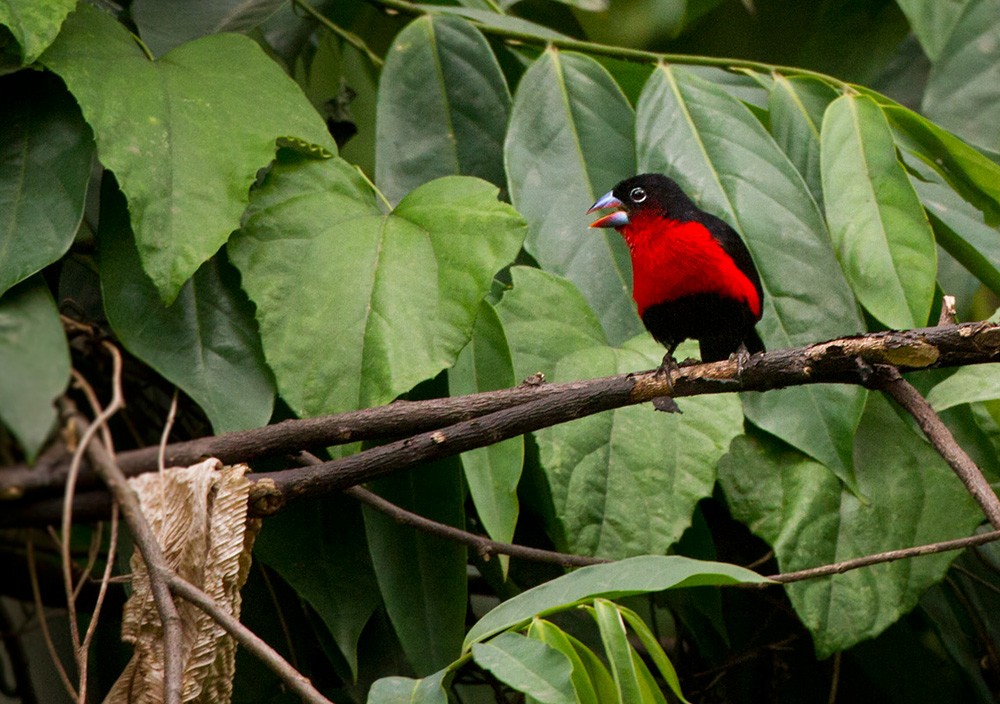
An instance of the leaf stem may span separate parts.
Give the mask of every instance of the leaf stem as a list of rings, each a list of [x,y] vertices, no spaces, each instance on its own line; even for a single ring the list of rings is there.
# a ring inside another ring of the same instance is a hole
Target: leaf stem
[[[382,68],[384,60],[372,51],[360,36],[337,25],[304,0],[293,0],[294,4],[302,9],[325,28],[341,38],[366,56],[371,63],[378,68]]]

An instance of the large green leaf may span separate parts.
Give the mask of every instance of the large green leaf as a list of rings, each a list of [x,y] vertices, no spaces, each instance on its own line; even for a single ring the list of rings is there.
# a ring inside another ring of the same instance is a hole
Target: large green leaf
[[[0,4],[0,24],[8,28],[20,46],[20,56],[22,64],[26,65],[31,63],[48,47],[58,34],[64,20],[77,4],[75,0],[3,0]]]
[[[1000,364],[984,364],[960,368],[953,374],[933,387],[927,395],[928,401],[938,412],[962,404],[1000,399]]]
[[[970,4],[970,0],[949,0],[945,2],[938,0],[895,0],[906,16],[912,29],[925,53],[933,61],[938,59],[945,47],[965,7]]]
[[[19,441],[29,460],[33,461],[52,429],[57,416],[54,401],[66,389],[70,373],[69,351],[56,306],[51,294],[41,278],[37,277],[21,283],[0,297],[0,386],[0,418]]]
[[[732,513],[773,546],[782,571],[794,571],[887,550],[967,536],[983,518],[968,493],[933,448],[916,435],[880,395],[871,394],[859,429],[855,447],[856,475],[864,501],[848,491],[811,461],[798,453],[778,446],[773,440],[741,438],[734,441],[731,454],[720,462],[719,477]],[[793,583],[786,588],[796,611],[812,633],[818,656],[823,657],[875,636],[912,608],[925,589],[942,578],[955,553],[947,553],[876,565],[834,576]]]
[[[245,33],[263,23],[284,4],[284,0],[214,0],[208,3],[201,0],[173,0],[167,3],[156,0],[135,0],[130,7],[130,12],[142,39],[155,55],[162,55],[188,41],[212,34],[223,32]]]
[[[318,162],[293,158],[276,164],[261,188],[255,190],[243,230],[228,244],[232,260],[241,271],[243,285],[256,305],[265,353],[282,396],[300,416],[332,413],[385,403],[452,364],[470,338],[478,307],[496,272],[514,258],[524,235],[524,224],[510,206],[496,201],[496,187],[470,177],[446,177],[424,185],[408,195],[390,215],[383,212],[371,187],[357,171],[338,158]]]
[[[367,704],[448,704],[448,696],[444,688],[444,682],[451,672],[446,669],[422,679],[414,679],[396,676],[383,678],[376,681],[371,688],[368,695]]]
[[[557,362],[564,356],[578,350],[607,344],[601,324],[577,288],[568,280],[535,268],[517,266],[510,269],[514,287],[505,293],[496,309],[504,328],[514,362],[515,376],[520,380],[539,372],[549,378],[554,375]]]
[[[122,343],[132,353],[194,399],[207,414],[216,433],[266,426],[272,414],[275,390],[273,377],[265,362],[251,304],[240,287],[237,273],[221,254],[204,263],[169,306],[164,306],[155,288],[140,265],[123,197],[109,174],[103,186],[99,244],[99,268],[105,310],[112,328]]]
[[[92,135],[83,120],[78,107],[59,80],[49,74],[24,71],[0,78],[0,92],[5,96],[0,112],[0,230],[0,294],[62,256],[70,247],[82,217],[93,157]]]
[[[461,459],[467,484],[482,526],[493,539],[504,542],[512,542],[519,512],[517,490],[524,459],[524,438],[520,436],[463,453]],[[454,366],[448,372],[449,394],[456,396],[511,387],[516,385],[511,355],[503,328],[495,310],[488,302],[481,301],[471,340],[459,355]],[[499,556],[505,569],[509,558]]]
[[[846,95],[832,102],[824,117],[821,140],[822,146],[821,161],[827,221],[841,264],[856,295],[870,313],[888,326],[902,329],[926,325],[934,294],[937,260],[933,233],[918,198],[896,153],[889,125],[879,106],[866,96]]]
[[[662,65],[651,75],[637,107],[637,147],[641,171],[660,171],[675,179],[703,208],[725,219],[744,237],[759,270],[765,292],[764,316],[758,328],[769,348],[797,346],[861,331],[864,327],[852,295],[837,264],[822,218],[799,173],[748,108],[721,89],[680,69]],[[852,438],[863,407],[865,391],[856,387],[812,385],[763,394],[743,395],[745,413],[754,423],[817,458],[850,484]]]
[[[470,629],[465,638],[463,650],[502,631],[528,624],[532,618],[571,609],[596,597],[616,598],[622,596],[660,591],[673,588],[742,583],[761,583],[766,579],[747,569],[722,563],[696,560],[680,556],[662,556],[646,555],[629,558],[615,562],[584,567],[526,591],[502,603],[489,612]]]
[[[572,666],[566,655],[541,641],[515,633],[502,633],[489,641],[472,644],[472,656],[477,664],[514,689],[544,704],[574,704],[578,701],[572,683]]]
[[[127,30],[108,15],[84,3],[68,18],[59,37],[39,60],[63,78],[95,133],[99,158],[114,173],[127,198],[141,262],[166,304],[172,302],[182,286],[238,227],[258,170],[273,160],[276,139],[287,138],[319,145],[331,151],[335,148],[320,118],[296,86],[253,40],[236,34],[213,35],[181,46],[158,61],[151,61]]]
[[[511,100],[505,79],[485,37],[467,21],[455,16],[431,16],[416,19],[398,35],[386,57],[378,88],[376,182],[388,199],[395,204],[412,189],[437,177],[458,174],[480,177],[499,186],[504,184],[502,146]]]
[[[1000,131],[996,128],[1000,121],[1000,0],[971,0],[966,5],[933,66],[924,95],[922,110],[929,118],[960,135],[979,147],[995,152],[1000,152]]]
[[[549,484],[556,513],[563,527],[571,552],[615,558],[639,554],[663,554],[689,525],[696,502],[710,495],[715,482],[716,463],[743,428],[741,408],[735,395],[712,395],[682,399],[683,414],[656,413],[650,405],[625,407],[536,432],[540,456]],[[567,381],[623,373],[656,367],[662,356],[660,348],[646,335],[619,349],[605,347],[585,349],[560,360],[554,380]]]
[[[391,621],[409,661],[418,675],[425,676],[446,666],[460,656],[467,606],[466,549],[464,545],[397,522],[393,518],[365,506],[364,511],[366,533],[378,583]],[[465,526],[460,462],[455,458],[447,458],[410,472],[404,472],[375,482],[372,488],[394,504],[426,517],[457,527]]]
[[[631,268],[627,247],[621,237],[612,229],[588,230],[587,208],[620,180],[635,174],[633,134],[634,114],[624,95],[604,67],[589,57],[550,49],[541,55],[524,74],[517,89],[504,151],[511,201],[530,223],[525,248],[546,270],[566,277],[576,284],[598,316],[611,342],[617,344],[643,329],[630,296]]]
[[[316,613],[322,620],[355,676],[358,671],[358,641],[365,626],[381,601],[376,580],[364,536],[364,528],[358,502],[340,495],[299,502],[266,521],[254,546],[254,553],[259,559],[277,572]]]

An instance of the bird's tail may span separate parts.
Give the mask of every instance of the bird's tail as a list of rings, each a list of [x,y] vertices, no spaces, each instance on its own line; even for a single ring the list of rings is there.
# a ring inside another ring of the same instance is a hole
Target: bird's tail
[[[755,329],[751,328],[743,339],[743,343],[749,353],[752,354],[766,351],[765,346],[759,335]]]

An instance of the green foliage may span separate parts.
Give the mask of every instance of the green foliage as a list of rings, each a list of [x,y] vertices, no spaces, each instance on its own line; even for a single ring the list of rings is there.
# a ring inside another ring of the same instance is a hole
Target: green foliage
[[[800,3],[793,0],[620,0],[408,2],[402,0],[160,2],[80,3],[0,0],[0,453],[3,463],[33,462],[57,429],[54,400],[66,391],[72,363],[103,395],[110,372],[99,341],[107,337],[128,352],[125,422],[113,428],[119,449],[156,442],[174,385],[185,393],[176,439],[428,397],[503,389],[540,372],[549,381],[570,381],[655,368],[663,352],[644,331],[632,301],[629,253],[617,232],[588,230],[587,206],[625,176],[652,170],[674,177],[701,207],[733,224],[757,263],[765,292],[761,337],[774,350],[883,328],[933,325],[940,293],[963,292],[960,311],[994,310],[1000,290],[999,0]],[[829,689],[827,656],[840,652],[843,699],[892,698],[896,680],[923,681],[932,664],[984,702],[990,693],[979,636],[1000,610],[982,584],[996,575],[969,558],[959,581],[950,552],[773,588],[768,599],[718,586],[763,580],[745,569],[668,553],[749,563],[774,549],[762,572],[794,570],[973,533],[982,516],[944,462],[880,394],[849,385],[808,385],[771,392],[684,398],[678,415],[633,406],[550,427],[378,481],[370,488],[411,511],[500,540],[621,560],[571,572],[478,555],[339,497],[303,501],[266,520],[255,553],[275,582],[245,607],[312,630],[288,634],[299,667],[336,701],[446,703],[455,691],[477,702],[513,691],[538,702],[758,701],[765,690],[785,702],[802,682]],[[998,468],[1000,376],[986,366],[912,377],[986,471]],[[857,664],[901,641],[899,673]],[[60,327],[59,312],[84,326]]]

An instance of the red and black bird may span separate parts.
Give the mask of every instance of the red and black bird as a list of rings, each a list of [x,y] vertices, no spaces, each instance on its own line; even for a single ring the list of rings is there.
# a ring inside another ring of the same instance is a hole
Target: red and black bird
[[[611,208],[615,210],[592,223],[591,227],[613,227],[624,237],[630,251],[633,273],[633,296],[641,319],[654,338],[668,348],[665,365],[674,364],[673,353],[679,343],[688,338],[699,340],[702,362],[724,360],[744,349],[747,353],[764,352],[764,346],[754,327],[762,314],[763,292],[759,276],[748,250],[738,234],[724,221],[699,209],[673,180],[661,174],[643,174],[622,181],[593,205],[587,213]]]

